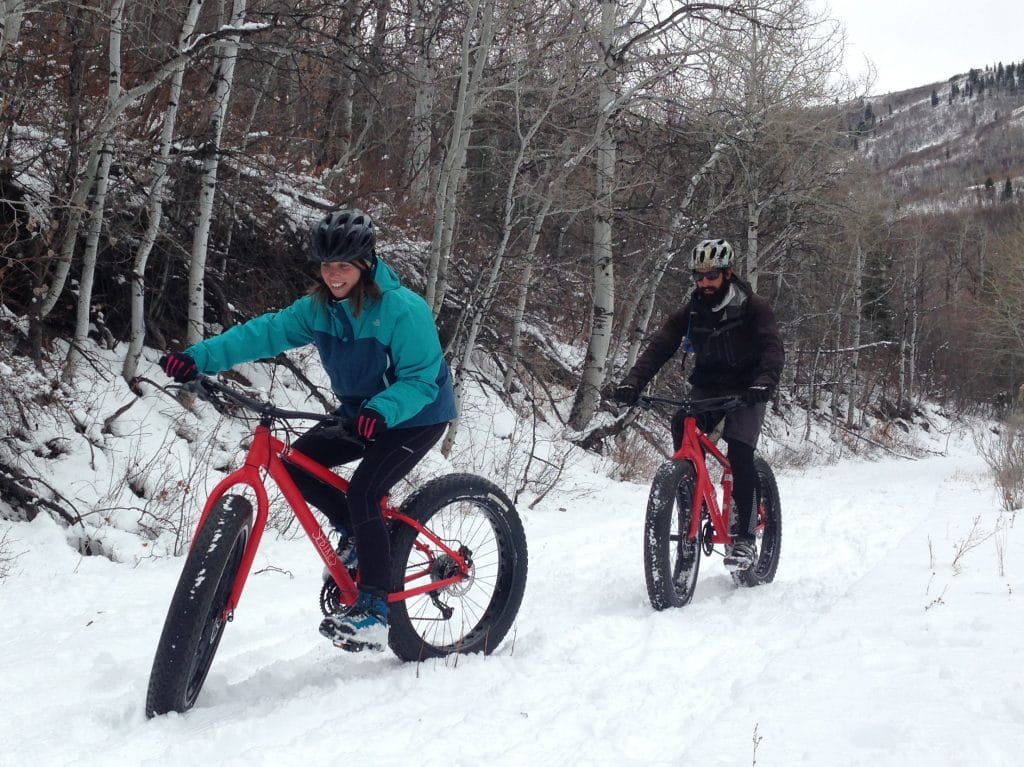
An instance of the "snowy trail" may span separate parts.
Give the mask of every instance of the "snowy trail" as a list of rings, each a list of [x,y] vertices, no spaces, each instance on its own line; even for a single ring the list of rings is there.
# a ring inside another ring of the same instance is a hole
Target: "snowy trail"
[[[6,623],[0,644],[0,697],[9,702],[0,721],[1,765],[292,765],[350,761],[362,764],[660,764],[751,765],[758,728],[757,765],[1017,765],[1024,742],[1023,663],[1024,538],[1019,521],[1004,538],[1005,574],[999,574],[994,538],[966,554],[957,576],[950,562],[977,515],[990,531],[999,516],[979,458],[964,455],[845,464],[779,476],[784,511],[782,560],[775,583],[763,588],[735,590],[718,557],[704,559],[694,602],[685,609],[654,613],[646,600],[640,544],[646,487],[580,474],[592,488],[569,489],[524,515],[530,547],[530,578],[518,625],[495,654],[402,665],[390,654],[365,658],[337,652],[316,633],[320,567],[307,541],[265,540],[254,569],[280,568],[253,576],[194,710],[146,721],[143,706],[150,664],[181,560],[150,560],[133,567],[74,555],[48,520],[9,527],[21,555],[16,572],[0,585],[0,607]]]

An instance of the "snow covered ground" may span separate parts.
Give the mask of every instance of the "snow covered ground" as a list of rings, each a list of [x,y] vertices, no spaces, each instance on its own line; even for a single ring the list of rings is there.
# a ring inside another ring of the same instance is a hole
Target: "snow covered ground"
[[[351,655],[337,650],[317,633],[321,564],[307,541],[267,534],[234,621],[228,628],[202,693],[192,711],[146,720],[143,709],[150,664],[183,559],[82,557],[67,545],[67,532],[42,514],[32,523],[0,521],[0,539],[14,559],[0,586],[0,765],[509,765],[532,764],[607,765],[909,766],[1020,765],[1024,746],[1024,534],[1020,517],[1001,511],[986,468],[967,434],[935,442],[945,454],[918,459],[852,460],[778,475],[783,507],[782,557],[776,581],[764,588],[736,590],[717,557],[705,560],[694,601],[684,609],[655,613],[646,599],[640,541],[647,488],[611,480],[599,459],[580,459],[535,509],[521,508],[531,552],[527,592],[517,624],[495,653],[403,665],[392,654]]]

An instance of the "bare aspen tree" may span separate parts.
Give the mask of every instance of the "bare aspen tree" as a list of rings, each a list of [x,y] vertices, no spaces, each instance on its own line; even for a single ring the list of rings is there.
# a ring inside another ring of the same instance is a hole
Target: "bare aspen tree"
[[[0,0],[0,66],[6,67],[9,53],[17,47],[20,36],[21,28],[28,0]]]
[[[617,3],[613,0],[602,0],[598,48],[603,54],[600,73],[597,78],[596,91],[598,123],[596,130],[595,206],[593,227],[592,258],[593,278],[592,291],[591,324],[584,366],[568,423],[571,428],[579,430],[586,426],[595,412],[604,380],[613,327],[614,313],[614,270],[611,244],[612,230],[612,196],[615,170],[615,143],[611,113],[615,97],[614,88],[621,59],[614,53]]]
[[[494,37],[494,25],[497,0],[469,0],[468,15],[460,49],[459,83],[453,107],[453,119],[447,143],[445,158],[442,164],[434,194],[433,230],[426,281],[425,298],[436,316],[440,311],[448,285],[447,271],[450,258],[456,223],[456,204],[461,182],[464,178],[467,151],[476,111],[481,108],[484,97],[483,82],[484,69]]]
[[[756,291],[763,266],[762,217],[772,206],[811,201],[821,185],[829,180],[831,165],[822,156],[835,153],[836,114],[824,108],[816,121],[807,104],[827,105],[846,95],[847,85],[832,75],[840,69],[844,40],[840,29],[826,18],[811,11],[803,0],[772,0],[751,8],[746,22],[733,30],[723,30],[709,67],[719,110],[730,117],[722,122],[726,140],[733,143],[733,153],[741,173],[739,187],[744,215],[745,251],[742,255],[742,273]],[[780,251],[783,242],[775,241],[768,250]]]
[[[861,240],[858,236],[853,243],[853,266],[850,276],[852,300],[850,342],[851,349],[850,362],[850,382],[855,388],[859,371],[860,351],[862,340],[863,316],[863,282],[865,266],[865,255]],[[846,423],[847,427],[852,428],[856,425],[856,398],[851,391],[847,404]]]
[[[340,79],[335,102],[329,106],[337,112],[336,130],[333,138],[337,145],[337,159],[325,175],[324,182],[329,187],[334,186],[342,175],[352,156],[353,144],[353,105],[356,77],[359,67],[358,45],[359,39],[359,29],[365,9],[362,0],[348,0],[340,6],[342,13],[340,21],[341,33],[336,74]]]
[[[410,0],[410,18],[412,51],[411,78],[414,89],[414,104],[405,172],[405,181],[413,200],[419,203],[427,202],[431,183],[430,160],[434,103],[436,96],[436,75],[432,40],[437,32],[444,3],[427,0]]]
[[[163,117],[159,150],[156,158],[154,176],[147,203],[147,225],[134,256],[131,275],[130,312],[130,329],[128,346],[122,369],[122,375],[127,382],[136,375],[145,337],[145,272],[149,257],[159,232],[162,219],[164,198],[171,165],[170,157],[173,144],[178,110],[186,66],[185,60],[181,60],[176,66],[171,77],[169,97]],[[176,43],[176,51],[182,52],[193,34],[204,0],[190,0]]]
[[[197,219],[191,251],[188,278],[188,312],[187,343],[191,346],[204,338],[205,280],[209,235],[212,220],[224,123],[227,118],[240,37],[236,32],[229,35],[218,47],[217,62],[214,71],[214,88],[213,111],[210,120],[201,177]],[[233,0],[229,27],[236,29],[245,21],[246,0]]]
[[[75,329],[63,372],[64,380],[72,378],[87,340],[89,327],[98,245],[103,222],[110,168],[114,149],[109,136],[101,145],[87,230],[78,291]],[[112,107],[121,96],[121,44],[123,32],[123,16],[125,0],[114,0],[110,12],[108,56],[109,60],[108,79],[108,104]]]

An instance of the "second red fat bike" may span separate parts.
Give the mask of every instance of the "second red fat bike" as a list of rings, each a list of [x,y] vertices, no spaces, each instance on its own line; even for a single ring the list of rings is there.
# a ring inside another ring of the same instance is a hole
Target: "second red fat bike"
[[[683,437],[679,449],[658,470],[652,484],[644,523],[643,548],[646,584],[652,606],[657,610],[686,605],[693,598],[702,554],[711,555],[717,546],[728,547],[734,542],[730,530],[730,511],[732,495],[732,477],[728,459],[698,426],[697,415],[715,411],[726,412],[746,405],[742,399],[736,396],[684,401],[642,396],[639,405],[665,404],[684,410]],[[732,572],[733,581],[740,586],[754,586],[772,582],[779,563],[782,530],[780,497],[774,473],[762,456],[755,454],[756,558],[751,568]],[[720,486],[715,485],[708,468],[708,460],[718,463],[722,470]]]

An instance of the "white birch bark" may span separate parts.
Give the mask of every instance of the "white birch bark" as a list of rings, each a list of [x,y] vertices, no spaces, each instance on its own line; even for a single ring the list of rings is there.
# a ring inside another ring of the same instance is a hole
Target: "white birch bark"
[[[481,107],[483,70],[493,41],[496,0],[470,0],[468,18],[460,49],[460,80],[454,108],[454,119],[448,141],[445,159],[441,167],[434,199],[434,225],[426,281],[425,298],[436,316],[440,311],[447,288],[447,273],[456,223],[456,203],[461,181],[464,176],[467,151],[476,111]],[[479,14],[479,23],[474,23]]]
[[[747,205],[746,261],[745,278],[750,284],[752,289],[756,292],[758,287],[759,265],[758,239],[760,216],[762,208],[757,201],[758,191],[756,187],[750,191],[750,198]]]
[[[217,183],[221,139],[233,84],[234,70],[238,51],[239,35],[233,33],[221,45],[214,75],[215,81],[214,110],[211,118],[201,180],[196,228],[194,233],[188,279],[188,319],[186,336],[189,346],[198,342],[204,338],[205,280],[209,235]],[[235,28],[244,22],[246,10],[246,0],[234,0],[232,10],[230,26]]]
[[[410,137],[410,150],[406,162],[405,176],[412,200],[423,204],[428,199],[431,177],[429,162],[432,142],[431,126],[436,92],[436,75],[432,58],[431,42],[432,32],[439,22],[442,3],[435,4],[428,12],[427,7],[428,0],[413,0],[410,7],[413,43],[412,79],[414,83],[414,107]]]
[[[856,425],[856,402],[857,380],[859,372],[859,351],[862,337],[863,285],[863,280],[865,265],[865,254],[859,236],[854,245],[854,266],[852,278],[852,289],[853,309],[851,319],[851,367],[849,393],[847,407],[846,423],[847,427],[852,428]]]
[[[363,0],[347,0],[343,6],[345,10],[344,25],[344,32],[340,48],[341,58],[337,67],[338,75],[343,78],[338,93],[337,111],[338,115],[335,139],[338,143],[338,158],[324,176],[324,182],[329,187],[333,186],[343,175],[352,156],[353,140],[353,103],[355,91],[355,74],[359,61],[357,53],[358,37],[358,25],[363,13]]]
[[[170,90],[167,106],[164,113],[159,151],[156,161],[155,175],[147,206],[147,226],[134,257],[131,274],[130,313],[130,332],[127,352],[122,367],[122,375],[127,382],[135,377],[145,338],[145,270],[161,225],[165,192],[171,164],[170,154],[173,144],[177,113],[181,97],[184,75],[186,67],[183,59],[176,67],[171,77]],[[177,50],[182,51],[193,34],[204,0],[191,0],[177,40]]]
[[[16,47],[20,38],[20,32],[26,6],[26,0],[0,0],[0,67],[6,68],[5,58]]]
[[[579,430],[586,426],[596,410],[605,377],[614,316],[614,274],[611,243],[612,231],[612,193],[614,188],[616,154],[612,122],[609,118],[613,102],[617,63],[611,52],[613,44],[617,4],[609,0],[602,0],[600,43],[605,55],[602,71],[597,82],[597,101],[599,120],[597,131],[595,182],[595,207],[592,250],[593,284],[591,325],[584,367],[574,400],[568,423],[571,429]]]
[[[103,221],[106,194],[109,182],[109,171],[114,150],[113,143],[108,139],[102,143],[96,174],[95,192],[92,198],[77,298],[75,328],[63,372],[63,377],[66,382],[73,376],[87,340],[98,247]],[[108,104],[112,107],[121,96],[121,46],[123,30],[123,15],[125,0],[114,0],[110,13],[110,28],[108,50]]]

